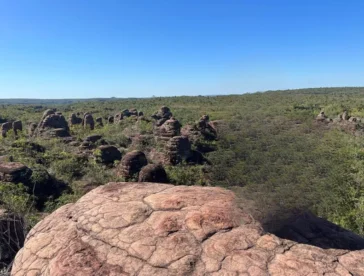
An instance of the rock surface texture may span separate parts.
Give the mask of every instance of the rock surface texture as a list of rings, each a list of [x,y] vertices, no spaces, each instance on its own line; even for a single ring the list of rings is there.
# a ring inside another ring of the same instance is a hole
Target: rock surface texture
[[[271,234],[265,234],[260,225],[248,214],[238,207],[233,193],[220,188],[175,186],[164,184],[140,183],[110,183],[93,190],[81,198],[77,203],[65,205],[36,225],[28,235],[24,248],[19,251],[15,259],[11,274],[15,276],[30,275],[56,276],[63,275],[149,275],[213,275],[284,276],[317,275],[335,276],[342,275],[364,275],[364,250],[358,251],[325,249],[281,239]]]

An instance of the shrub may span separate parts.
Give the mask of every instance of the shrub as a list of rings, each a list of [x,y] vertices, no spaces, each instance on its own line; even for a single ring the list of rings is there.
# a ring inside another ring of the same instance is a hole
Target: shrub
[[[69,183],[73,180],[81,177],[84,175],[84,171],[86,167],[86,165],[85,161],[79,158],[72,156],[66,158],[51,162],[50,173],[52,174],[57,178],[67,182]]]
[[[13,252],[4,252],[13,255],[23,246],[23,243],[28,232],[39,220],[39,216],[34,211],[34,205],[36,198],[28,193],[27,194],[27,189],[23,184],[4,183],[0,183],[0,205],[9,212],[8,216],[14,223],[6,225],[9,228],[0,230],[0,238],[2,246],[7,245],[8,250]]]
[[[172,166],[168,166],[165,168],[169,179],[172,184],[181,185],[185,185],[192,186],[190,185],[206,186],[207,184],[207,180],[203,172],[203,166],[189,166],[181,164],[182,165]]]
[[[61,207],[64,205],[71,203],[75,203],[82,195],[83,194],[73,193],[67,193],[54,200],[50,200],[46,203],[45,207],[45,211],[48,212],[52,212]]]

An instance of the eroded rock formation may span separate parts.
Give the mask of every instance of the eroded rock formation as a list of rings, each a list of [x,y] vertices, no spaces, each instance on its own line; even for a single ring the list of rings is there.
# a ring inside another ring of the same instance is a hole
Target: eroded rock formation
[[[134,108],[130,109],[126,109],[116,114],[115,115],[113,119],[113,120],[115,123],[119,123],[121,121],[125,118],[129,118],[130,117],[135,119],[136,120],[137,120],[140,112],[136,111],[138,110]]]
[[[94,154],[97,162],[105,164],[113,164],[115,161],[120,160],[121,160],[122,156],[121,152],[114,146],[108,145],[103,145],[98,147]]]
[[[168,164],[175,165],[180,163],[184,161],[190,156],[191,152],[191,144],[188,138],[189,137],[181,136],[175,136],[170,139],[167,143],[165,148],[166,154],[166,158],[165,163]]]
[[[346,132],[356,135],[363,135],[364,133],[364,123],[363,125],[364,120],[360,117],[350,116],[348,111],[345,111],[337,116],[336,118],[332,119],[326,116],[326,115],[323,111],[321,112],[320,112],[316,118],[316,122],[320,124],[321,126],[330,127],[336,127]]]
[[[82,124],[82,118],[78,117],[75,113],[72,113],[70,116],[69,120],[69,124],[72,126],[74,125],[78,125]]]
[[[32,173],[31,169],[21,163],[15,162],[0,162],[0,181],[6,182],[21,183],[27,183]]]
[[[141,170],[139,174],[139,182],[145,182],[164,183],[168,183],[168,179],[167,174],[165,170],[162,165],[158,164],[150,164],[145,166],[141,169]]]
[[[146,157],[144,153],[140,151],[134,150],[135,151],[128,152],[122,159],[118,167],[118,174],[122,176],[127,180],[129,180],[133,178],[134,177],[138,177],[138,175],[141,169],[148,164],[147,158]]]
[[[179,164],[183,162],[191,164],[203,164],[207,161],[200,152],[191,149],[191,143],[187,136],[177,136],[170,138],[165,147],[165,159],[163,163],[171,165],[175,165]]]
[[[220,188],[175,186],[164,184],[138,183],[109,183],[91,191],[74,204],[69,204],[62,207],[36,225],[28,235],[23,249],[18,252],[11,272],[11,276],[36,275],[48,276],[61,275],[76,275],[80,276],[99,275],[138,275],[142,276],[195,275],[213,275],[286,276],[321,275],[339,276],[350,275],[364,275],[364,250],[357,251],[325,249],[282,239],[263,231],[261,226],[247,213],[238,207],[233,193]]]
[[[18,131],[22,131],[23,130],[22,121],[18,120],[19,121],[14,121],[12,124],[12,128],[16,136],[17,134],[18,136]]]
[[[1,127],[1,133],[3,138],[7,137],[7,132],[12,128],[12,124],[10,122],[6,122],[2,124]]]
[[[97,134],[93,134],[95,135],[90,135],[86,137],[83,141],[80,146],[81,149],[91,149],[96,148],[96,143],[100,144],[99,145],[105,144],[106,141],[102,139],[102,136]]]
[[[155,120],[155,124],[158,128],[160,126],[169,119],[173,116],[169,108],[165,106],[162,106],[159,111],[158,111],[151,117]]]
[[[132,116],[138,116],[138,113],[137,109],[133,108],[129,110],[129,115]]]
[[[201,139],[204,140],[212,141],[217,139],[217,132],[215,127],[209,120],[209,116],[207,115],[203,115],[199,120],[199,121],[192,125],[186,125],[181,131],[182,135],[188,136],[190,140],[190,141],[194,143]]]
[[[55,114],[50,114],[41,122],[39,128],[42,129],[52,128],[56,129],[59,128],[63,128],[66,130],[68,130],[68,124],[63,115]]]
[[[28,132],[29,136],[33,136],[34,135],[37,128],[37,124],[35,123],[30,123],[28,127]]]
[[[37,133],[42,136],[57,137],[66,137],[70,136],[69,131],[69,127],[67,122],[65,118],[62,114],[63,113],[57,113],[52,109],[47,109],[43,114],[43,115],[42,119],[38,125],[37,129]]]
[[[95,123],[94,119],[92,115],[88,113],[86,113],[83,120],[83,127],[85,128],[89,128],[90,130],[94,130],[95,124]]]
[[[107,120],[109,124],[115,123],[114,122],[114,116],[109,116]]]
[[[159,137],[168,139],[175,136],[179,136],[180,134],[181,125],[179,121],[172,117],[164,122],[161,126],[155,126],[154,129],[154,134]]]
[[[114,122],[117,123],[119,123],[123,118],[123,114],[122,113],[118,113],[116,114],[115,114],[114,118]]]

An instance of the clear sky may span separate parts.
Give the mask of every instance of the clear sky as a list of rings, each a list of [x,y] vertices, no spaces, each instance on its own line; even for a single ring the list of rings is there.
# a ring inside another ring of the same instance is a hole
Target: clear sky
[[[330,86],[364,86],[364,1],[360,0],[164,0],[0,0],[0,98],[78,98],[101,97],[139,97],[185,95],[207,95],[241,93],[267,90]]]

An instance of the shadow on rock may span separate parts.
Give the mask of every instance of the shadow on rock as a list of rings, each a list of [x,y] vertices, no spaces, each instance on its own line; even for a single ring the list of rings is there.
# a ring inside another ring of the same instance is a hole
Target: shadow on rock
[[[324,219],[320,218],[309,212],[300,212],[302,213],[292,215],[291,217],[283,221],[273,220],[267,221],[264,225],[265,230],[274,234],[281,238],[315,246],[325,249],[333,248],[337,249],[356,250],[364,249],[364,238],[339,226]]]

